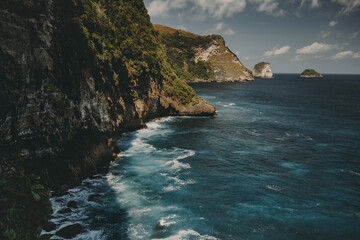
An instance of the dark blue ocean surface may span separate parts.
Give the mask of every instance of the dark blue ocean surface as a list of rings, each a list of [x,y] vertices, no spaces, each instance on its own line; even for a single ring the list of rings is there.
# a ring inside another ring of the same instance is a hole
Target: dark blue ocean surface
[[[296,75],[283,75],[270,79],[261,79],[248,83],[204,83],[192,85],[200,95],[217,107],[218,117],[170,117],[148,123],[148,128],[122,135],[118,143],[122,151],[117,160],[111,163],[109,172],[84,181],[82,185],[71,190],[69,195],[53,198],[54,220],[58,228],[78,221],[87,229],[75,239],[294,239],[360,239],[360,76],[350,75],[327,75],[322,79],[301,79]],[[77,201],[79,206],[70,213],[64,214],[57,213],[71,200]]]

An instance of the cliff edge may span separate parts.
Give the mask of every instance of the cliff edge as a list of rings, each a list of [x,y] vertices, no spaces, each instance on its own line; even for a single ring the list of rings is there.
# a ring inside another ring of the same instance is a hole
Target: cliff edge
[[[145,126],[144,122],[152,118],[173,115],[214,115],[216,108],[197,96],[194,90],[181,80],[170,64],[142,0],[123,1],[111,0],[106,1],[38,0],[2,0],[0,4],[0,79],[1,83],[0,96],[0,147],[2,153],[0,157],[0,198],[7,200],[0,203],[1,211],[0,221],[1,239],[12,239],[15,233],[15,239],[35,239],[35,229],[43,223],[44,215],[48,214],[48,204],[49,189],[61,192],[90,175],[102,171],[103,166],[116,156],[115,141],[124,132],[134,130]]]
[[[174,67],[179,76],[189,82],[223,82],[246,81],[254,80],[251,71],[245,67],[237,57],[225,44],[224,38],[218,35],[202,36],[188,32],[171,28],[166,26],[154,24],[155,30],[159,32],[160,38],[165,47],[167,55],[171,63]]]
[[[260,62],[254,66],[254,68],[252,72],[254,77],[265,78],[272,78],[273,76],[272,69],[271,71],[270,63],[264,62]]]

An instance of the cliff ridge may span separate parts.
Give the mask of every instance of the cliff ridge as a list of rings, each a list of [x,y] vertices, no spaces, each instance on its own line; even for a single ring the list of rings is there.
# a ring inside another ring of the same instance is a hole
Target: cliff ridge
[[[225,44],[224,38],[218,35],[202,36],[181,30],[175,29],[161,25],[154,24],[154,28],[159,32],[161,41],[164,45],[169,59],[179,76],[189,82],[223,82],[246,81],[254,80],[251,71],[244,66],[238,58]]]
[[[0,148],[2,153],[0,157],[0,209],[0,239],[36,239],[37,230],[49,213],[47,208],[50,189],[62,193],[88,176],[103,171],[103,167],[116,156],[117,151],[115,143],[122,133],[144,127],[146,121],[152,118],[173,115],[214,115],[216,109],[203,99],[199,98],[193,89],[181,80],[170,64],[142,0],[99,0],[95,1],[85,0],[74,1],[70,0],[27,0],[2,0],[0,4],[0,79],[2,88],[0,90]]]

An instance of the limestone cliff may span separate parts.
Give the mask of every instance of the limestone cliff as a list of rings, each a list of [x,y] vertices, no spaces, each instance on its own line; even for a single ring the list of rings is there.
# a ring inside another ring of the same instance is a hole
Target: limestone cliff
[[[304,78],[322,78],[323,76],[323,75],[317,72],[313,69],[305,69],[301,74],[301,76],[299,77]]]
[[[254,66],[254,68],[252,72],[254,77],[265,78],[272,78],[273,76],[272,69],[271,71],[270,63],[264,62],[260,62]]]
[[[189,82],[209,82],[213,81],[220,82],[248,81],[253,79],[251,71],[245,67],[237,57],[225,44],[225,40],[220,35],[202,36],[180,30],[175,29],[160,25],[154,25],[155,30],[159,32],[162,42],[164,45],[170,61],[180,76]]]
[[[22,209],[18,215],[29,214],[23,217],[25,221],[36,217],[23,209],[29,209],[21,205],[25,199],[29,199],[29,206],[34,207],[41,196],[47,196],[43,186],[58,190],[63,190],[92,174],[101,171],[103,165],[113,158],[114,143],[121,133],[143,127],[146,120],[167,115],[214,115],[215,108],[197,96],[194,90],[181,80],[176,74],[169,63],[164,50],[153,28],[143,2],[139,0],[77,0],[1,0],[0,5],[0,131],[1,135],[0,178],[1,200],[4,193],[10,204],[0,205],[1,209],[17,205],[11,199],[23,199],[18,209]],[[14,219],[13,224],[2,225],[2,217],[7,218],[1,211],[0,222],[1,233],[0,238],[8,239],[14,229],[2,229],[7,226],[21,228],[14,213],[8,216]],[[29,187],[19,194],[9,188],[7,181],[13,181],[13,186]],[[25,179],[29,185],[25,185],[15,179]],[[20,235],[24,239],[36,239],[27,235]]]

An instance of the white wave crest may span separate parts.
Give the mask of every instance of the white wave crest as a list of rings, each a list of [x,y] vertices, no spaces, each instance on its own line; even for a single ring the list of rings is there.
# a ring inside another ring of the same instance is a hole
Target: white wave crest
[[[195,237],[200,240],[217,240],[219,239],[212,236],[206,235],[202,235],[197,232],[193,230],[180,230],[177,234],[166,238],[162,238],[162,240],[185,240],[192,236]],[[159,239],[151,239],[154,240],[161,240]]]

